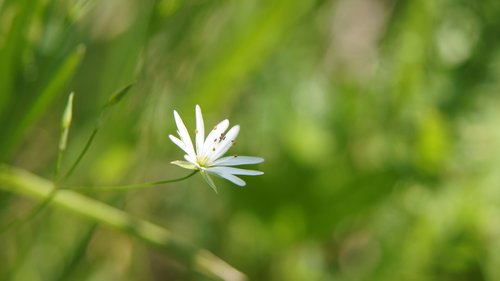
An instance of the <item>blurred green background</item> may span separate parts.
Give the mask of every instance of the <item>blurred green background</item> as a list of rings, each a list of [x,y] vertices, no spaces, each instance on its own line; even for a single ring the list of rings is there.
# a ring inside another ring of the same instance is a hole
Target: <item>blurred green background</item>
[[[226,118],[243,128],[231,153],[262,156],[267,160],[255,168],[266,172],[262,177],[246,177],[247,185],[244,189],[218,179],[219,194],[215,194],[199,175],[180,183],[117,194],[95,194],[91,195],[138,217],[157,223],[217,255],[255,280],[500,280],[500,65],[500,2],[496,0],[340,0],[332,1],[294,0],[252,1],[111,0],[0,0],[0,162],[20,167],[50,179],[55,168],[60,119],[69,93],[74,90],[74,118],[62,167],[66,171],[82,149],[93,128],[101,106],[113,92],[134,81],[133,89],[118,105],[110,109],[95,140],[76,171],[64,184],[81,186],[119,184],[174,178],[188,173],[168,162],[182,158],[182,152],[166,137],[176,130],[171,111],[177,109],[190,129],[194,129],[194,104],[202,106],[207,128]],[[208,280],[202,275],[188,271],[169,254],[55,208],[47,207],[33,219],[3,233],[0,239],[0,280]],[[28,214],[39,203],[4,191],[0,195],[0,221],[3,226]]]

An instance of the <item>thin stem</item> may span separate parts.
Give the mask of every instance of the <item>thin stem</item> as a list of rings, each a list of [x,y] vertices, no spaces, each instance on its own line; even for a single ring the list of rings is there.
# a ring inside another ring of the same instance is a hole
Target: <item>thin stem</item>
[[[74,171],[80,162],[92,143],[99,129],[99,127],[97,126],[95,126],[85,146],[81,152],[76,160],[68,171],[63,178],[63,179],[67,179]]]
[[[127,85],[110,96],[105,104],[102,106],[98,116],[95,122],[95,125],[93,130],[83,149],[76,160],[68,171],[63,178],[63,180],[67,179],[74,171],[80,162],[92,143],[103,122],[104,117],[106,112],[113,106],[120,102],[133,86],[134,82]]]
[[[63,150],[59,149],[58,150],[56,162],[56,164],[53,181],[56,186],[59,179],[60,171],[61,167],[62,159]]]
[[[124,185],[111,186],[93,187],[75,187],[73,188],[67,187],[61,189],[71,189],[76,190],[82,192],[107,192],[118,191],[138,189],[147,188],[169,183],[178,182],[186,179],[196,174],[198,171],[197,169],[189,174],[179,178],[166,180],[157,181],[141,183]]]

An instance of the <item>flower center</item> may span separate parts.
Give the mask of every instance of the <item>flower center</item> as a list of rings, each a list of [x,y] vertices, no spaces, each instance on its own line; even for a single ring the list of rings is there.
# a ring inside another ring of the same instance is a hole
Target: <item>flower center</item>
[[[208,157],[206,156],[203,157],[197,156],[197,159],[196,160],[199,166],[205,168],[209,167],[208,166],[208,162],[207,164]]]

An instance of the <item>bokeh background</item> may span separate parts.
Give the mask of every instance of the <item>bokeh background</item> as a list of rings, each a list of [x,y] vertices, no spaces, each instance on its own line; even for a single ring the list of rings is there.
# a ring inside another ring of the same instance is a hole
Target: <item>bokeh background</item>
[[[246,177],[247,185],[244,189],[218,179],[219,193],[215,194],[199,175],[175,184],[123,193],[90,195],[132,215],[156,223],[210,251],[248,275],[251,280],[500,280],[500,39],[500,2],[496,0],[341,0],[205,1],[157,0],[0,0],[0,161],[51,179],[56,161],[60,119],[69,93],[74,90],[74,117],[62,166],[65,172],[82,149],[93,128],[100,109],[112,93],[133,81],[134,86],[124,99],[108,111],[93,144],[72,176],[63,183],[72,186],[121,184],[179,177],[188,172],[168,163],[183,157],[181,151],[166,137],[176,130],[171,111],[178,110],[189,128],[194,128],[194,105],[201,104],[207,128],[226,118],[243,129],[231,154],[263,156],[267,161],[254,167],[265,172],[261,177]],[[27,222],[3,232],[0,241],[0,280],[209,280],[202,275],[189,271],[170,254],[64,211],[49,206]],[[40,203],[4,191],[0,195],[0,221],[2,225],[21,219]]]

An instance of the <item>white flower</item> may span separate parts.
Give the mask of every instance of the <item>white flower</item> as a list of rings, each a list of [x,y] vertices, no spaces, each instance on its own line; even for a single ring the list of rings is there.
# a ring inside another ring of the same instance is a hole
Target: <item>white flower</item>
[[[243,169],[231,167],[232,166],[261,163],[265,160],[259,157],[243,156],[232,156],[222,157],[234,143],[240,129],[239,125],[235,125],[225,134],[230,122],[226,119],[215,126],[205,139],[204,132],[204,123],[200,107],[196,105],[196,112],[195,149],[189,134],[183,122],[178,113],[174,109],[174,117],[177,127],[180,139],[172,135],[169,136],[173,143],[180,147],[186,154],[184,157],[186,161],[173,161],[171,163],[187,169],[195,170],[199,170],[203,177],[212,188],[217,192],[217,189],[210,175],[215,175],[226,179],[240,186],[244,186],[247,183],[235,175],[263,175],[261,171]]]

